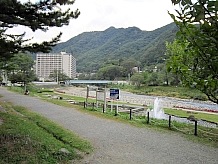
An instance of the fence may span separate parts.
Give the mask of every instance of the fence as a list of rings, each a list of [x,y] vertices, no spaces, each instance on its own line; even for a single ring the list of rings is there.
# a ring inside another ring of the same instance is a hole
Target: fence
[[[171,130],[180,132],[186,134],[197,136],[201,138],[205,138],[210,141],[212,140],[218,143],[218,124],[213,122],[211,122],[204,120],[198,120],[196,119],[190,120],[185,117],[180,117],[173,115],[166,115],[167,117],[165,120],[152,118],[146,106],[136,106],[115,104],[107,102],[106,109],[105,108],[103,102],[90,102],[74,100],[70,99],[70,100],[64,96],[58,96],[47,94],[43,96],[54,99],[58,99],[62,101],[66,101],[72,104],[76,105],[83,106],[84,109],[93,111],[106,113],[108,115],[119,117],[123,119],[127,119],[133,121],[134,121],[140,124],[152,126],[157,126]],[[181,122],[182,119],[182,123],[178,122],[178,118]],[[205,127],[203,126],[208,125]]]
[[[126,115],[130,115],[127,118],[130,120],[137,119],[139,115],[140,116],[145,116],[144,117],[140,117],[140,119],[144,119],[144,122],[151,125],[153,124],[160,125],[166,127],[171,130],[176,130],[186,134],[192,134],[196,136],[198,136],[199,132],[203,135],[205,136],[206,134],[211,136],[212,135],[217,136],[218,139],[218,124],[213,122],[211,122],[204,120],[200,120],[193,118],[189,119],[185,117],[180,117],[173,115],[167,115],[167,120],[163,120],[161,121],[157,119],[150,117],[150,114],[145,107],[140,106],[136,106],[124,105],[113,104],[113,107],[111,104],[107,104],[107,109],[108,109],[107,113],[114,113],[114,116],[121,115],[125,114]],[[82,105],[83,104],[84,108],[86,108],[90,107],[95,110],[96,104],[94,103],[88,103],[82,102],[84,103],[79,102],[81,103],[76,103]],[[103,113],[107,112],[106,111],[103,104],[98,104],[99,107],[101,107]],[[206,127],[209,127],[209,129],[213,128],[215,132],[206,130],[205,130],[204,126],[207,125]],[[181,125],[177,126],[178,123],[177,123],[180,118],[180,125],[182,121],[184,127],[181,127]],[[187,124],[187,128],[183,128],[186,126]]]

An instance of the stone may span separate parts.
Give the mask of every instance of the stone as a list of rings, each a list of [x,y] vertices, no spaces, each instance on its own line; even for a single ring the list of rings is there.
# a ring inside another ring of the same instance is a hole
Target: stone
[[[61,153],[66,154],[70,154],[70,153],[66,148],[62,148],[58,151]]]
[[[196,119],[194,115],[190,115],[187,119],[191,121],[197,121],[197,117]]]

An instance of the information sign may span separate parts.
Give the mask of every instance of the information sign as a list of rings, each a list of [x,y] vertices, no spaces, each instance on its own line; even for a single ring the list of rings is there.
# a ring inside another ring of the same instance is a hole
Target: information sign
[[[119,89],[110,89],[110,99],[115,99],[113,100],[118,99],[119,99]]]

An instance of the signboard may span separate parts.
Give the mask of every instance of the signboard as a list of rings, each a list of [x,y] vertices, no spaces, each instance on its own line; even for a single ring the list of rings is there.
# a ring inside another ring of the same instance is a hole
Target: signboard
[[[119,89],[110,89],[110,99],[115,99],[113,100],[118,99],[119,99]]]
[[[96,100],[100,100],[104,101],[104,91],[98,91],[100,90],[96,91]]]

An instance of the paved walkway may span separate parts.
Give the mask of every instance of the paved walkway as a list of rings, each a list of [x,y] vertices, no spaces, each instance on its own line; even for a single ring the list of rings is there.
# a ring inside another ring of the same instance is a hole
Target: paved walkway
[[[93,164],[158,164],[218,164],[218,149],[205,146],[189,141],[177,134],[171,133],[165,133],[143,128],[139,128],[110,120],[98,118],[78,111],[71,108],[61,107],[38,99],[33,97],[23,95],[19,95],[8,91],[4,88],[0,88],[0,95],[2,95],[1,100],[12,102],[13,104],[26,107],[56,122],[78,134],[92,143],[95,148],[95,152],[80,163]]]

